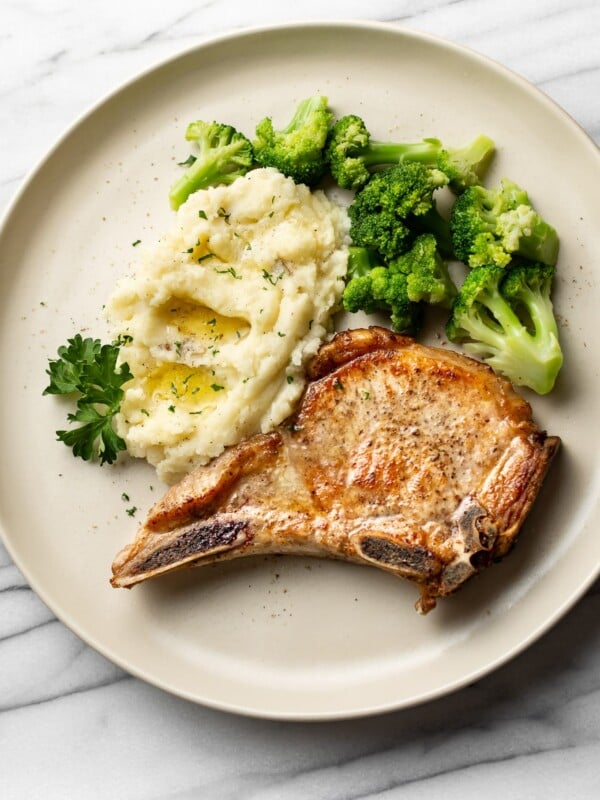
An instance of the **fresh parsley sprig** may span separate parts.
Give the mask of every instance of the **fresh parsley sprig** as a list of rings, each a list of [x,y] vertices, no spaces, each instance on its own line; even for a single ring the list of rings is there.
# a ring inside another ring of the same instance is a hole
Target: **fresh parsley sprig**
[[[113,419],[119,410],[123,396],[122,385],[133,378],[127,363],[123,363],[116,367],[120,346],[126,340],[120,339],[113,343],[103,345],[99,339],[85,338],[78,334],[67,341],[67,345],[58,348],[58,359],[49,360],[49,367],[46,371],[51,381],[42,394],[58,394],[62,395],[79,394],[76,412],[67,414],[68,421],[81,423],[78,427],[56,431],[57,439],[72,448],[73,454],[86,460],[98,457],[101,464],[114,462],[118,453],[126,448],[125,442],[117,433],[113,426]]]

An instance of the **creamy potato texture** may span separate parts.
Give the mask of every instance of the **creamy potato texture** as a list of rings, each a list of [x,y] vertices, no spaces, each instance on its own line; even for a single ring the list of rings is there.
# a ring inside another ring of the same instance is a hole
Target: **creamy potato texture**
[[[106,307],[115,332],[132,338],[121,350],[121,358],[128,363],[135,378],[127,384],[116,426],[132,455],[149,459],[162,479],[170,483],[247,436],[272,429],[291,413],[304,387],[304,366],[331,329],[331,315],[337,308],[343,289],[347,260],[348,226],[346,211],[332,203],[322,192],[311,192],[272,169],[256,169],[231,184],[194,193],[178,211],[174,228],[144,253],[133,274],[121,281]]]

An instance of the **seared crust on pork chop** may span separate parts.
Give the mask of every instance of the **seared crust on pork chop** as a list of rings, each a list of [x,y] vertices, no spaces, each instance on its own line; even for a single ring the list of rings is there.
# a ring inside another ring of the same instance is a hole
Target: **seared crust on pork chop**
[[[420,610],[425,612],[434,606],[437,597],[454,593],[468,578],[509,551],[534,500],[560,439],[548,436],[533,423],[530,405],[504,380],[481,363],[453,351],[427,347],[380,327],[342,332],[321,348],[310,368],[307,388],[293,418],[272,433],[257,435],[228,450],[169,489],[150,512],[132,544],[115,557],[112,586],[125,587],[185,565],[197,565],[259,553],[287,553],[332,557],[377,566],[418,583],[421,591]]]

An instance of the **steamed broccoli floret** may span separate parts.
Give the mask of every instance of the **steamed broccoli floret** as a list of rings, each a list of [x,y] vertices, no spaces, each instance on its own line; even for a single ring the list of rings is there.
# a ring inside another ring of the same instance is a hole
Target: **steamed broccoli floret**
[[[390,262],[389,268],[390,272],[401,272],[407,275],[407,293],[410,300],[414,302],[423,302],[450,308],[457,293],[456,288],[449,275],[448,266],[439,254],[435,237],[431,234],[425,234],[418,237],[409,251]]]
[[[232,183],[236,178],[244,175],[253,166],[253,151],[251,142],[232,126],[220,123],[199,120],[189,124],[185,135],[187,140],[196,142],[199,149],[197,156],[191,156],[187,163],[191,162],[190,166],[171,188],[169,195],[172,208],[177,209],[193,192],[215,185]]]
[[[332,176],[341,187],[356,190],[366,183],[374,170],[401,162],[417,162],[436,167],[445,173],[453,190],[461,191],[468,186],[478,184],[483,176],[494,152],[494,144],[488,137],[480,135],[465,147],[457,149],[445,148],[439,139],[429,138],[417,143],[397,143],[372,140],[363,120],[358,115],[347,115],[336,121],[329,133],[326,150],[326,156]]]
[[[347,275],[347,279],[367,275],[374,267],[382,263],[375,252],[364,247],[358,246],[350,246],[348,250]]]
[[[300,102],[293,117],[287,127],[281,130],[275,130],[270,116],[262,120],[256,126],[256,138],[253,144],[257,162],[264,167],[274,167],[297,183],[303,183],[309,186],[315,185],[321,178],[325,171],[324,149],[329,129],[333,116],[328,107],[328,98],[321,96],[314,96]]]
[[[463,343],[464,350],[488,363],[493,369],[509,378],[514,384],[527,386],[540,394],[546,394],[552,389],[563,360],[552,303],[550,297],[554,268],[549,265],[536,263],[525,266],[516,266],[507,270],[497,266],[477,267],[469,273],[455,300],[446,329],[449,340]]]
[[[380,310],[390,314],[393,329],[397,332],[416,334],[421,327],[422,317],[422,305],[409,300],[407,275],[399,271],[392,271],[387,267],[377,262],[376,257],[365,248],[351,247],[349,251],[348,273],[350,277],[342,298],[343,307],[350,312],[363,311],[370,314]]]
[[[479,186],[470,187],[456,201],[453,207],[450,222],[454,250],[457,257],[472,267],[492,264],[503,267],[509,264],[514,255],[554,266],[557,259],[559,242],[556,231],[535,212],[525,191],[509,180],[503,178],[500,189],[489,189]]]
[[[356,195],[348,210],[351,222],[350,235],[355,245],[374,249],[386,260],[390,260],[401,254],[409,247],[416,225],[429,227],[431,216],[441,219],[435,208],[433,193],[436,189],[447,184],[447,177],[439,170],[416,163],[406,163],[389,168],[373,175],[364,187]]]
[[[411,249],[386,265],[379,260],[376,254],[366,248],[354,246],[349,248],[348,269],[349,280],[343,296],[343,306],[347,311],[354,312],[361,310],[369,314],[378,311],[386,311],[391,314],[392,325],[395,331],[415,334],[420,329],[423,313],[423,303],[438,304],[449,308],[456,293],[456,289],[449,276],[447,266],[437,251],[435,236],[426,233],[415,240]]]

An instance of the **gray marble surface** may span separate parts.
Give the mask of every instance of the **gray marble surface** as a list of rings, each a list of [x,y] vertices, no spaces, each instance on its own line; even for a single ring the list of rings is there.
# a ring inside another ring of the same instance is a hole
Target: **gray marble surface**
[[[0,544],[0,798],[221,798],[286,799],[416,798],[594,798],[600,796],[600,591],[597,583],[560,623],[527,651],[491,675],[457,693],[419,707],[374,718],[335,723],[299,724],[241,718],[186,703],[128,676],[77,639],[37,598]],[[201,2],[189,0],[76,3],[72,0],[0,0],[0,209],[6,206],[25,176],[60,132],[97,99],[142,68],[216,33],[264,23],[315,18],[366,18],[392,22],[451,38],[496,59],[531,81],[566,109],[598,142],[600,138],[600,5],[594,0],[505,0],[368,0],[242,3],[238,0]]]

